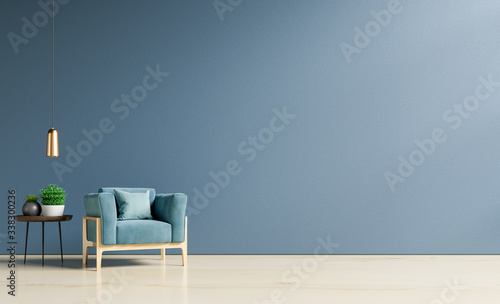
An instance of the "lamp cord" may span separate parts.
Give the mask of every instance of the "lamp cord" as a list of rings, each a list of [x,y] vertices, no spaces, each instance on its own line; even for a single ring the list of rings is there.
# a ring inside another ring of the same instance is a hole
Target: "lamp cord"
[[[55,16],[54,12],[55,12],[54,0],[52,0],[52,129],[54,129],[54,22]]]

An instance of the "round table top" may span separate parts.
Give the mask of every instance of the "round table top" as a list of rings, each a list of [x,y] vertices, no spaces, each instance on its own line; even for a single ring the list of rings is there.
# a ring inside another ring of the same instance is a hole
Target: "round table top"
[[[52,216],[46,216],[42,215],[38,216],[32,216],[16,215],[15,217],[16,221],[23,222],[55,222],[68,221],[72,219],[73,215]]]

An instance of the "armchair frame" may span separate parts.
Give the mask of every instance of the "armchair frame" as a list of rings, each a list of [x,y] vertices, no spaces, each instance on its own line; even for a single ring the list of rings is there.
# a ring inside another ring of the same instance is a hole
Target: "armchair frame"
[[[161,249],[161,260],[165,260],[165,249],[180,248],[182,252],[182,265],[187,266],[187,217],[185,217],[185,235],[184,242],[178,243],[157,243],[135,244],[127,244],[105,245],[102,244],[101,235],[101,218],[95,217],[83,216],[82,222],[83,224],[83,264],[87,266],[88,260],[88,247],[96,247],[96,269],[98,272],[101,268],[102,253],[105,251],[134,250],[155,249]],[[88,241],[87,233],[87,221],[96,221],[96,242]]]

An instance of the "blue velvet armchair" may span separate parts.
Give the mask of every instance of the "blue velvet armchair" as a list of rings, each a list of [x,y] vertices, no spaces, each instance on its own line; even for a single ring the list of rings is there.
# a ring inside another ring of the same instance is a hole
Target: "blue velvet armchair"
[[[187,265],[187,218],[185,214],[187,202],[187,196],[181,193],[167,194],[156,194],[155,189],[147,188],[118,188],[110,187],[98,189],[98,193],[92,193],[85,195],[84,200],[86,214],[83,218],[83,262],[86,266],[88,259],[88,247],[96,247],[96,269],[100,270],[103,251],[153,249],[161,249],[161,260],[165,259],[165,248],[180,248],[182,252],[182,262],[183,266]],[[119,218],[121,209],[116,198],[115,189],[130,194],[149,193],[149,205],[152,218],[140,219],[129,219],[123,220]]]

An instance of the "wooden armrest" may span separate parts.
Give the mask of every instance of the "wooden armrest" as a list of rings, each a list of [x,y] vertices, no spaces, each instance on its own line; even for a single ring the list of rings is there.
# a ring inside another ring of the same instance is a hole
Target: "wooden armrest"
[[[98,221],[96,220],[101,218],[95,217],[83,216],[83,220],[89,220]]]

